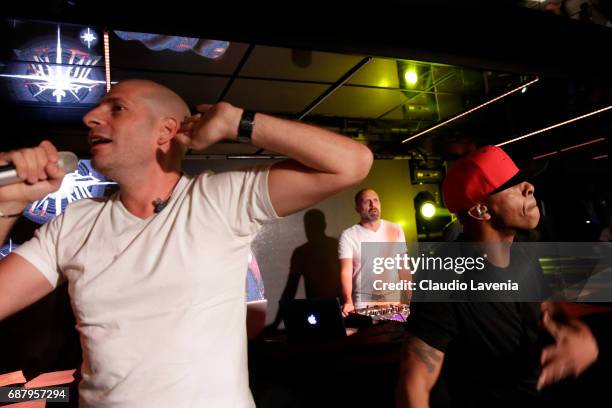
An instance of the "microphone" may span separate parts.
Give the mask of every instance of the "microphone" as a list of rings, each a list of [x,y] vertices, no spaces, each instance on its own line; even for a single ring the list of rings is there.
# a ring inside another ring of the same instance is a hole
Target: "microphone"
[[[11,184],[19,183],[24,181],[22,178],[18,177],[16,169],[14,165],[10,164],[11,165],[6,165],[0,166],[0,186],[3,186]],[[73,153],[66,151],[62,151],[58,153],[59,157],[57,164],[61,168],[67,173],[75,171],[78,165],[79,158]]]

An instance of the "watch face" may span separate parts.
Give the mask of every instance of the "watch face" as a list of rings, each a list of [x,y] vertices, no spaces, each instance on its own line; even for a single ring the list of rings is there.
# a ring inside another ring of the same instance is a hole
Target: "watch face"
[[[239,124],[237,141],[241,143],[251,143],[251,139],[253,128],[255,112],[246,110],[244,110],[241,118]]]
[[[66,174],[63,179],[59,190],[46,196],[40,200],[34,201],[27,206],[23,213],[25,217],[39,224],[43,224],[52,219],[66,209],[69,204],[80,199],[101,197],[105,195],[106,186],[117,183],[107,181],[105,177],[92,168],[89,160],[80,160],[77,168],[74,172]]]

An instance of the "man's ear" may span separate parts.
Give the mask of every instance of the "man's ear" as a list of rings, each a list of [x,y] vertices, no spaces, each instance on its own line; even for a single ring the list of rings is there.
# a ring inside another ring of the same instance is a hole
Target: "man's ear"
[[[160,145],[167,143],[177,134],[180,129],[181,124],[178,120],[172,117],[164,117],[160,122],[159,134],[158,143]]]
[[[472,207],[467,211],[468,215],[475,219],[482,221],[486,221],[491,219],[491,216],[486,205],[482,203],[478,203]]]

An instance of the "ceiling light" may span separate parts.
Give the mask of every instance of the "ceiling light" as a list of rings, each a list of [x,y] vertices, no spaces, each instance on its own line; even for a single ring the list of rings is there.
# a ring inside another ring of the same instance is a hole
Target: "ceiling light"
[[[512,90],[490,100],[469,110],[455,116],[445,121],[416,134],[402,141],[402,143],[405,143],[416,138],[433,130],[447,124],[471,113],[486,106],[499,100],[513,93],[517,92],[526,87],[540,80],[536,77],[535,79]]]
[[[418,78],[417,74],[415,70],[411,69],[412,70],[408,70],[404,75],[404,77],[406,81],[409,85],[414,85],[418,82]]]
[[[564,152],[579,148],[584,146],[592,144],[598,142],[606,140],[604,137],[602,137],[597,139],[596,139],[582,143],[564,148],[560,148],[561,152]]]
[[[572,119],[552,125],[547,127],[527,134],[516,138],[511,139],[496,145],[498,147],[521,140],[552,129],[583,119],[590,116],[598,114],[607,110],[612,109],[612,105],[606,107]]]

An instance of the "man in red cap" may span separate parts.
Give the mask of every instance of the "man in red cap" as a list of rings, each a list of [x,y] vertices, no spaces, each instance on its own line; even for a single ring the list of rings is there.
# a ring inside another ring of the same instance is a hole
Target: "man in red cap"
[[[520,302],[431,302],[413,303],[408,325],[409,332],[403,348],[400,381],[398,388],[398,406],[429,406],[430,393],[440,374],[444,361],[446,386],[453,406],[485,407],[516,406],[530,406],[539,404],[539,394],[536,388],[539,362],[538,333],[539,304]],[[517,269],[535,275],[542,272],[536,262],[523,256],[516,256],[510,249],[518,230],[532,229],[539,223],[540,214],[534,194],[534,186],[527,180],[543,169],[532,166],[521,171],[503,150],[495,146],[485,146],[457,161],[449,170],[442,187],[446,207],[457,216],[465,229],[461,241],[491,244],[486,261],[486,272],[498,276],[511,276]],[[532,282],[540,282],[537,277]]]

